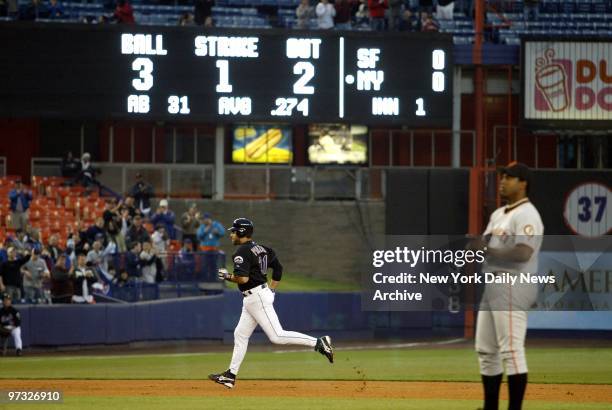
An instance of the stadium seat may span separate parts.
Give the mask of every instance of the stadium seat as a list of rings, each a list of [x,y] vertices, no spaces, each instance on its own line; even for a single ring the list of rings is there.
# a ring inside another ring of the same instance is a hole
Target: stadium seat
[[[571,14],[574,13],[575,9],[575,3],[566,1],[566,2],[561,3],[561,7],[559,11],[559,12],[567,14]]]
[[[580,1],[575,4],[575,11],[579,13],[590,13],[592,10],[592,5],[590,2],[584,1]]]
[[[556,1],[545,1],[540,7],[540,11],[544,12],[545,13],[558,13],[560,10],[560,3]]]

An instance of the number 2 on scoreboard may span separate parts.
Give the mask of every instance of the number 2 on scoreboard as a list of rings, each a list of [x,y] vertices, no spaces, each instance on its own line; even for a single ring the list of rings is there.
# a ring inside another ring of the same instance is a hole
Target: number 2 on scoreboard
[[[315,73],[315,68],[313,64],[309,62],[300,61],[294,65],[293,73],[301,77],[294,83],[293,90],[293,94],[314,94],[315,90],[314,86],[308,85],[308,82],[314,77]]]

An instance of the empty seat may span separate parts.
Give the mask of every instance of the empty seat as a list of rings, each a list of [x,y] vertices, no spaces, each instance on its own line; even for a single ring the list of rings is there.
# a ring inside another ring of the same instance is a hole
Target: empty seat
[[[574,8],[576,12],[581,13],[590,13],[592,10],[592,4],[589,2],[583,1],[575,3],[575,8]]]

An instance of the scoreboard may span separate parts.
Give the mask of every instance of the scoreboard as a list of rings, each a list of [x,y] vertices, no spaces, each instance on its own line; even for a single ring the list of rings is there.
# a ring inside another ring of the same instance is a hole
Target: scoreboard
[[[3,55],[0,61],[0,111],[9,116],[103,118],[229,122],[284,122],[291,123],[336,122],[450,128],[452,121],[452,37],[437,33],[373,33],[328,31],[232,30],[174,27],[34,24],[18,25],[7,23],[0,25],[0,40],[3,45]]]

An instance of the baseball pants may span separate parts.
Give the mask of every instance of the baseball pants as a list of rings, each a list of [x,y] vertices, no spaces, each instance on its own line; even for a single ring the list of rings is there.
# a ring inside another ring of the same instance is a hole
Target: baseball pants
[[[316,338],[297,332],[283,330],[273,306],[274,298],[274,293],[267,287],[263,288],[259,287],[251,290],[253,293],[244,298],[242,312],[237,326],[234,332],[234,348],[229,370],[236,375],[246,354],[250,337],[257,326],[259,324],[271,342],[275,344],[287,344],[307,346],[314,348],[316,344]]]
[[[507,375],[527,373],[527,365],[524,346],[527,324],[527,313],[523,311],[482,311],[478,311],[476,335],[476,350],[479,356],[480,374],[487,376],[495,376],[503,373],[505,365]]]
[[[16,349],[21,350],[22,348],[21,330],[20,327],[16,327],[12,329],[11,330],[11,335],[14,341],[14,344]]]
[[[535,300],[537,293],[537,286],[513,286],[506,284],[500,285],[487,285],[477,318],[476,339],[475,347],[478,354],[481,374],[487,376],[495,376],[503,373],[505,368],[507,375],[527,373],[528,371],[525,353],[525,341],[527,326],[527,310]]]

